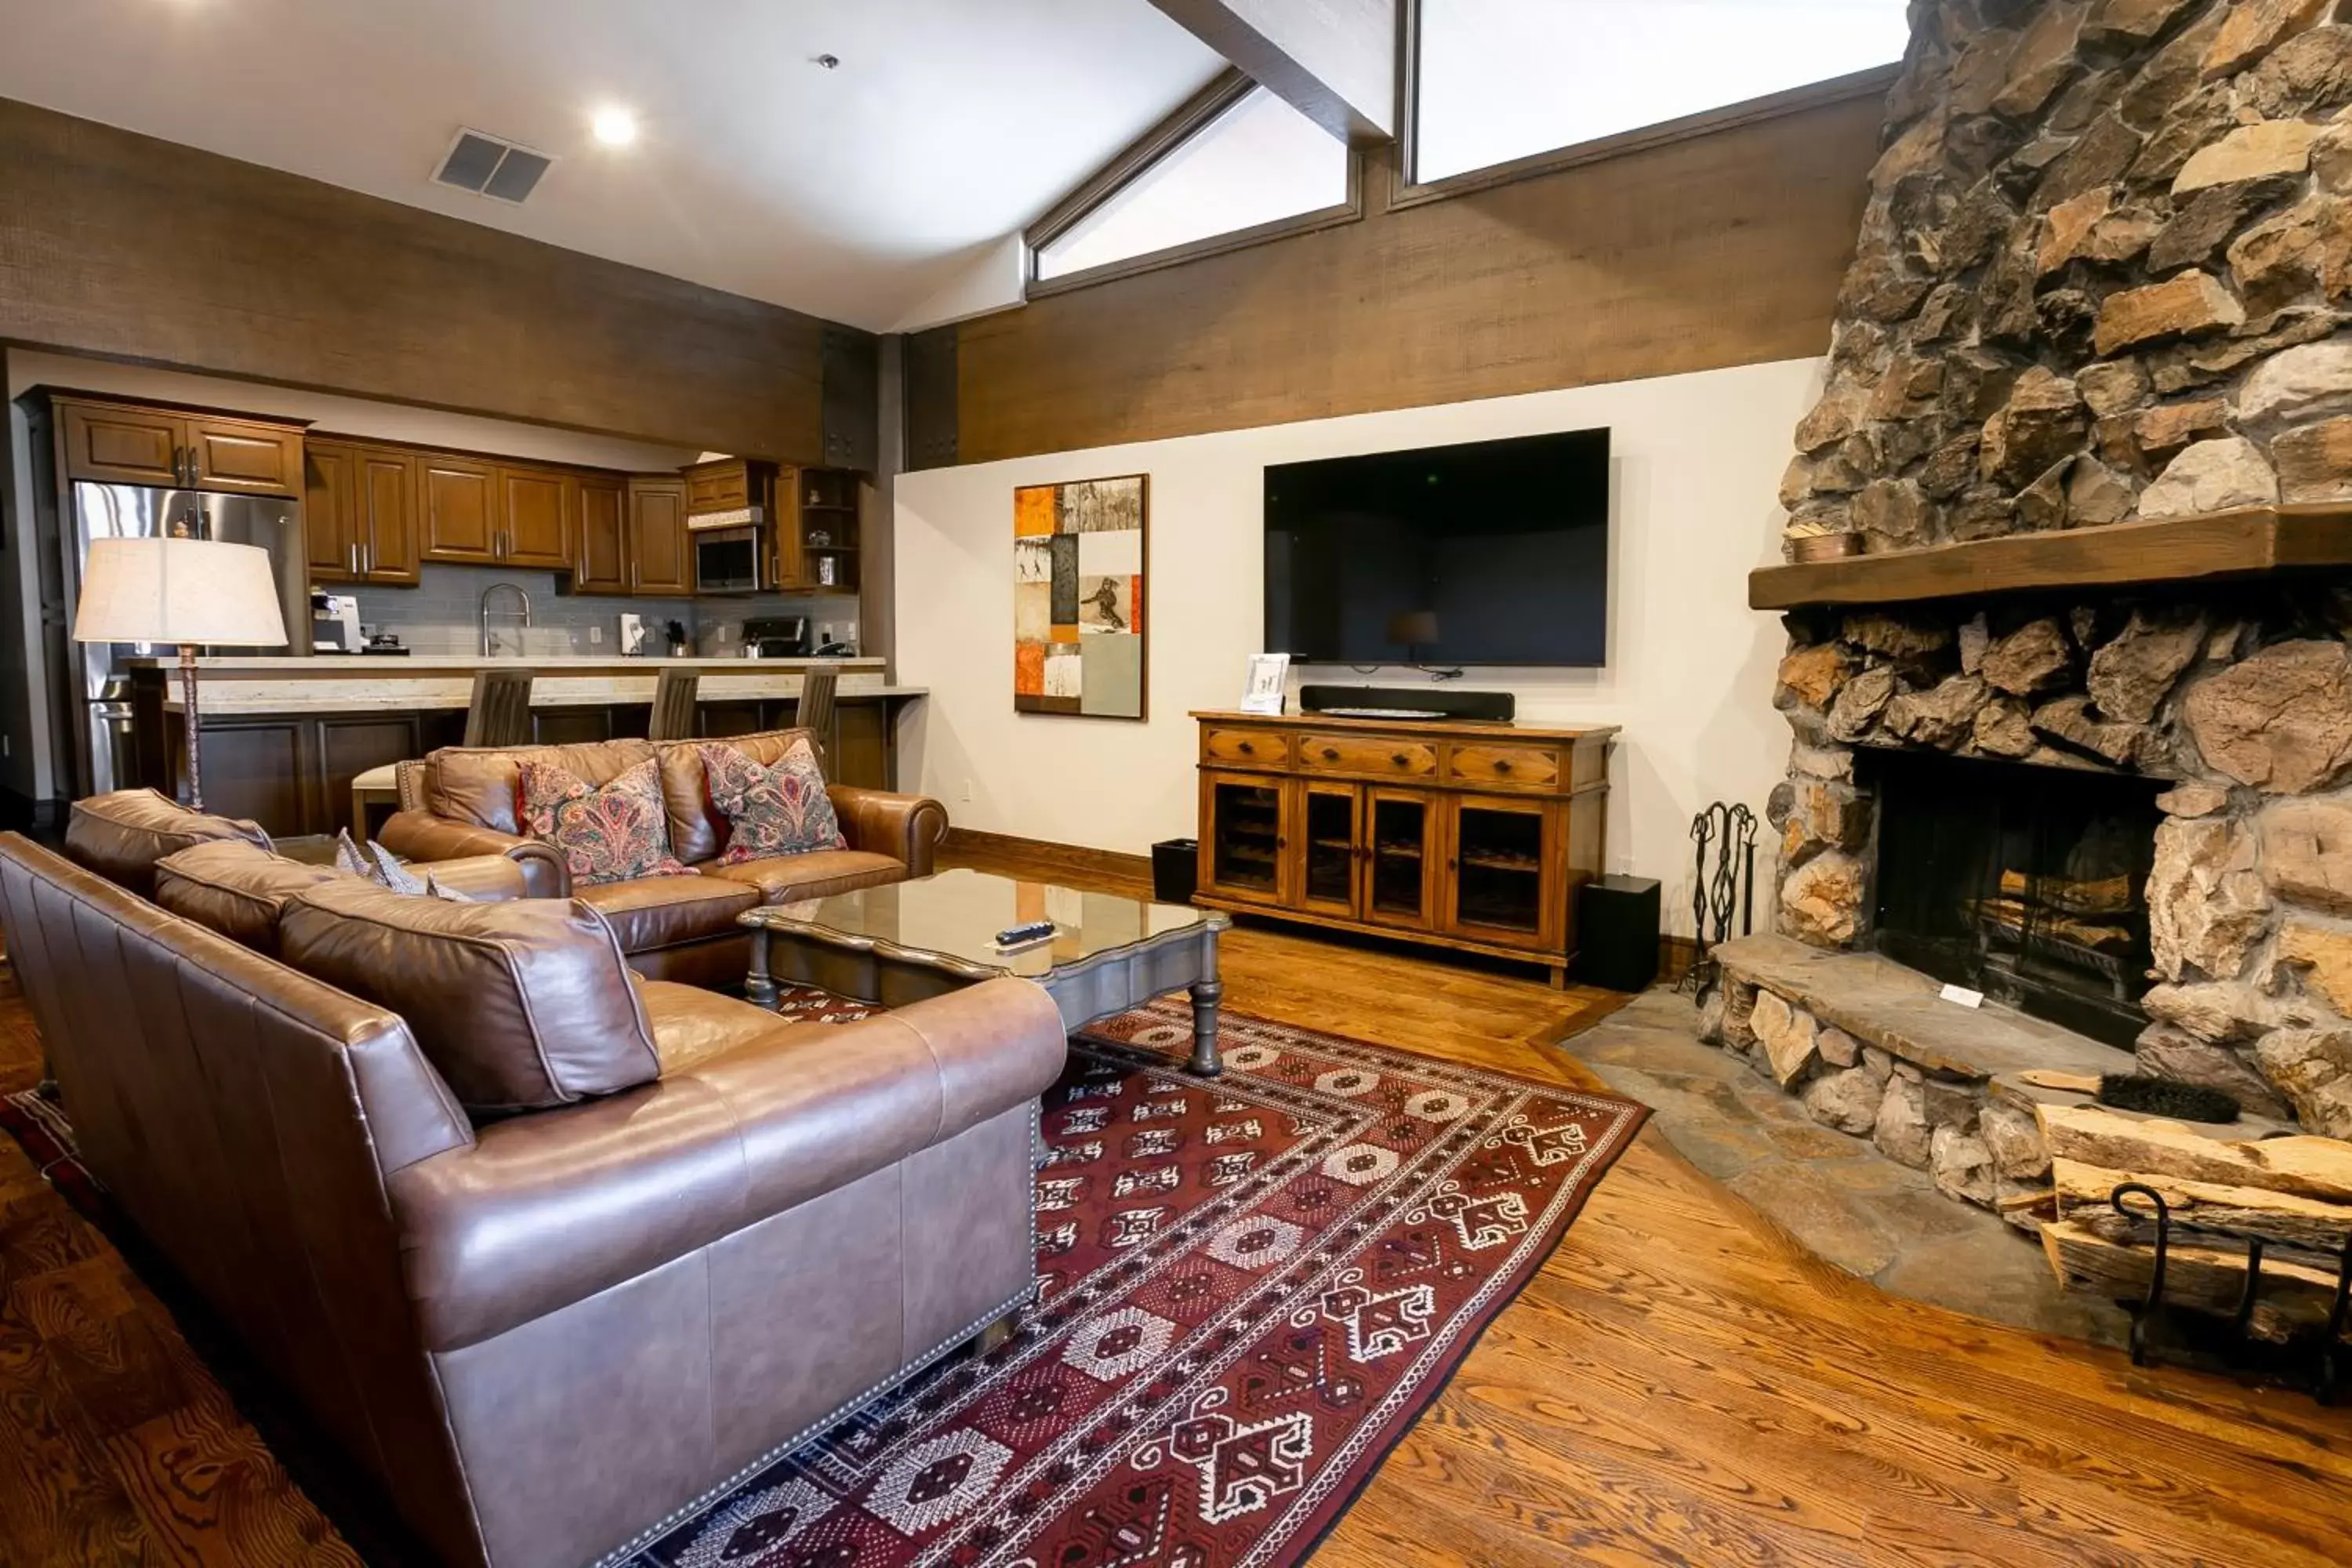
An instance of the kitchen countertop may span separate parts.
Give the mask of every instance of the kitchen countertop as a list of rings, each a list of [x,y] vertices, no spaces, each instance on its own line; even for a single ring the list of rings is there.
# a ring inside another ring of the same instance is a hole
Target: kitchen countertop
[[[625,672],[681,668],[734,672],[832,668],[846,672],[882,670],[887,662],[880,657],[777,658],[582,656],[529,658],[514,656],[428,656],[321,655],[307,656],[208,656],[195,660],[203,675],[342,676],[357,671],[396,677],[404,670],[436,672],[515,668],[571,672],[605,669]],[[147,657],[124,659],[126,667],[177,669],[177,658]]]
[[[837,700],[845,703],[910,700],[927,696],[927,689],[890,684],[883,659],[593,658],[520,659],[509,658],[321,656],[310,658],[226,658],[199,659],[199,705],[205,717],[342,712],[369,710],[463,710],[470,702],[473,673],[481,668],[528,668],[534,676],[531,701],[534,707],[582,707],[650,702],[662,670],[688,668],[698,673],[698,702],[742,701],[798,697],[803,678],[812,668],[838,670]],[[179,682],[165,682],[165,710],[182,711]],[[142,658],[127,662],[168,672],[176,667],[173,660]]]

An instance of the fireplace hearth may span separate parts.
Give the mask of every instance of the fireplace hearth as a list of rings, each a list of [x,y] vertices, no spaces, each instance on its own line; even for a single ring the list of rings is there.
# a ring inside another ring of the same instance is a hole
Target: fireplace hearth
[[[1876,791],[1878,822],[1872,944],[1889,958],[2129,1052],[2147,1024],[2142,1006],[2151,960],[2147,889],[2161,814],[2154,801],[2162,785],[2153,781],[1927,753],[1869,753],[1859,776]]]

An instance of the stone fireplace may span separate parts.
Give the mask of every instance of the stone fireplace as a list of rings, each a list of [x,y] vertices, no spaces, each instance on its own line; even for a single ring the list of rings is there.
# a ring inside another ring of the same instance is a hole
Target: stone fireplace
[[[1801,426],[1783,491],[1790,565],[1757,574],[1754,602],[1784,611],[1790,641],[1775,700],[1794,731],[1788,777],[1769,804],[1780,848],[1774,936],[1731,944],[1706,1028],[1805,1099],[1817,1116],[1934,1173],[1948,1193],[2025,1215],[2050,1175],[2021,1071],[2143,1072],[2227,1092],[2250,1117],[2241,1138],[2294,1130],[2352,1139],[2352,28],[2326,0],[1914,0],[1914,35],[1840,310],[1824,395]],[[1950,979],[2011,1005],[1958,1023],[1933,993]]]

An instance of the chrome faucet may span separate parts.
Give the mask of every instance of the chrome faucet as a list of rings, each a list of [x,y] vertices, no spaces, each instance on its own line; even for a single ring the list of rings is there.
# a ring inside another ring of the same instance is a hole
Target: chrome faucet
[[[532,624],[530,604],[527,592],[518,585],[509,582],[496,582],[485,588],[478,602],[478,616],[480,629],[481,653],[486,658],[493,655],[493,634],[490,622],[490,600],[501,589],[506,589],[520,604],[520,629],[529,629]],[[527,653],[519,637],[518,656]]]

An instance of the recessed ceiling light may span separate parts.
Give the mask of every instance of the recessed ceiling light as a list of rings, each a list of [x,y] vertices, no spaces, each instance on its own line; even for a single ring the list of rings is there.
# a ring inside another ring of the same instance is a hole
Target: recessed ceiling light
[[[635,116],[628,110],[609,106],[595,112],[592,121],[593,134],[599,142],[611,147],[625,147],[633,143],[638,136],[638,126]]]

